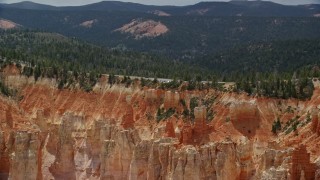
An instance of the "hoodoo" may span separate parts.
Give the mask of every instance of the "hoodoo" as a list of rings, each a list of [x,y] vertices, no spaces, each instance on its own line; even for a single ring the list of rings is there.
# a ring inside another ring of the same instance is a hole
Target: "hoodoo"
[[[188,2],[180,0],[151,2],[161,5],[144,5],[135,0],[128,2],[106,1],[77,6],[75,1],[54,2],[54,6],[31,2],[5,3],[9,0],[0,4],[0,180],[297,180],[320,180],[320,17],[320,0],[297,0],[279,4],[285,0],[236,0],[216,2],[197,2],[193,5],[181,5]]]

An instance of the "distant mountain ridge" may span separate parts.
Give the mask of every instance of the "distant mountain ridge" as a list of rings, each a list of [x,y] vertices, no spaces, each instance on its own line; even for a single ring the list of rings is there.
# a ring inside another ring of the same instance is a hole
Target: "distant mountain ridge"
[[[203,2],[188,6],[152,6],[133,3],[127,3],[115,1],[105,1],[82,6],[64,7],[49,6],[30,2],[24,2],[12,4],[0,4],[0,18],[20,25],[21,29],[38,30],[63,34],[68,37],[75,37],[96,44],[115,49],[155,53],[179,59],[190,59],[228,49],[238,45],[257,42],[266,42],[282,40],[307,39],[320,38],[320,17],[320,5],[316,4],[310,5],[288,6],[266,1]],[[136,18],[142,21],[122,31],[116,30],[131,24]]]
[[[29,1],[25,1],[16,3],[8,4],[0,4],[0,7],[9,8],[25,9],[34,10],[57,10],[60,8],[58,7],[57,7],[49,5],[42,4],[36,3]]]
[[[43,10],[66,11],[117,11],[136,12],[147,13],[152,11],[159,10],[163,11],[172,15],[197,15],[220,16],[285,16],[289,17],[296,16],[310,17],[320,13],[320,5],[318,4],[305,5],[291,6],[283,5],[268,1],[241,1],[219,2],[201,2],[193,5],[185,6],[163,6],[145,5],[136,3],[115,1],[104,1],[96,3],[86,5],[78,6],[71,6],[59,7],[47,5],[36,3],[29,1],[23,1],[23,2],[8,4],[1,4],[0,7],[5,8],[10,8],[32,10]]]

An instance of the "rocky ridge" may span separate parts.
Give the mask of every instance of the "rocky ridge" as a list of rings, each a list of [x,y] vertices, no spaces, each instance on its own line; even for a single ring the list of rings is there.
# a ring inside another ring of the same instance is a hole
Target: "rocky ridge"
[[[317,149],[319,145],[318,130],[319,122],[318,111],[314,109],[320,104],[319,94],[320,89],[316,88],[314,95],[310,101],[284,100],[278,100],[262,98],[254,98],[239,94],[228,93],[192,91],[180,91],[172,92],[152,89],[128,88],[117,85],[110,87],[101,82],[97,84],[93,93],[86,93],[79,90],[58,90],[52,86],[53,82],[47,79],[42,79],[35,83],[21,76],[13,75],[8,77],[9,85],[22,88],[23,99],[18,104],[5,98],[0,98],[0,177],[6,179],[166,179],[315,179],[319,177],[319,167],[316,163],[320,153]],[[300,115],[299,121],[303,121],[311,113],[311,121],[305,125],[298,126],[298,134],[281,132],[277,136],[271,133],[271,126],[276,117],[280,117],[284,124],[293,117]],[[194,121],[185,121],[180,114],[184,106],[179,102],[183,98],[187,105],[194,96],[198,98],[200,102],[194,110]],[[162,108],[166,110],[175,108],[177,114],[159,122],[155,121],[157,109]],[[214,103],[209,107],[215,114],[212,120],[208,121],[208,110],[205,104],[210,98],[214,98]],[[292,111],[286,111],[290,105]]]

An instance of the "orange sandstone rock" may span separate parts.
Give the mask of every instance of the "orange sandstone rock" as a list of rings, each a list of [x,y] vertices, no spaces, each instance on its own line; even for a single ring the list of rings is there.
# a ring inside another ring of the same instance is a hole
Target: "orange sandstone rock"
[[[127,96],[126,98],[127,106],[125,108],[126,112],[122,119],[121,125],[125,128],[124,129],[132,128],[134,125],[134,114],[133,109],[131,105],[131,98],[132,98],[131,96]]]
[[[180,96],[178,92],[167,91],[165,92],[164,101],[164,108],[167,109],[172,108],[174,109],[178,107],[179,105]]]
[[[313,109],[312,114],[312,130],[315,134],[317,132],[319,121],[319,111],[317,109]]]
[[[301,146],[293,151],[292,156],[292,165],[290,169],[291,171],[291,179],[294,180],[300,179],[303,178],[307,180],[308,179],[314,179],[315,177],[316,168],[315,164],[310,162],[310,154],[307,152],[306,147],[305,145],[301,145]]]
[[[170,119],[166,121],[166,125],[165,132],[166,132],[165,136],[168,137],[173,137],[174,139],[175,135],[175,130],[171,119]]]

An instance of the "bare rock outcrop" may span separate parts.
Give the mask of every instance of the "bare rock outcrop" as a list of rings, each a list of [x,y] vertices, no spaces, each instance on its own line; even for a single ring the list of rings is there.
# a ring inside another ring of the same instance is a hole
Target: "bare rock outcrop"
[[[318,109],[314,109],[312,112],[312,130],[315,134],[316,132],[319,137],[320,134],[320,124],[319,117],[320,113],[319,115],[319,111]]]
[[[235,180],[239,178],[240,176],[241,170],[239,162],[237,159],[237,156],[235,144],[232,141],[228,140],[221,143],[217,146],[217,150],[218,152],[216,156],[217,156],[217,161],[216,159],[215,166],[217,175],[217,179],[226,180],[235,179]]]
[[[166,92],[162,90],[152,90],[143,92],[139,89],[122,88],[115,85],[106,93],[86,93],[65,90],[57,91],[36,86],[25,90],[24,99],[20,104],[21,109],[0,102],[0,179],[86,179],[95,180],[102,179],[127,180],[146,179],[150,180],[167,179],[198,179],[202,180],[215,179],[242,179],[319,179],[320,167],[311,162],[318,157],[319,138],[316,134],[319,128],[319,121],[318,112],[312,113],[312,122],[302,121],[298,128],[299,135],[280,133],[276,136],[270,132],[275,113],[282,113],[277,108],[279,103],[273,100],[244,97],[239,101],[235,98],[239,94],[231,93],[215,96],[216,100],[211,107],[200,106],[194,109],[194,122],[191,115],[183,119],[181,98],[188,100],[192,97],[199,97],[199,103],[207,104],[200,99],[209,97],[208,92]],[[169,118],[157,122],[146,116],[155,116],[157,109],[162,108],[174,108],[176,113]],[[313,101],[306,103],[287,100],[293,104],[300,104],[295,113],[301,113],[301,119],[305,118],[309,110],[314,107]],[[286,138],[309,146],[302,146],[295,149],[288,146]],[[214,118],[210,123],[206,122],[208,110],[213,110]],[[52,94],[57,95],[56,99],[52,98]],[[223,98],[224,102],[219,102],[219,98]],[[282,105],[287,106],[286,99]],[[41,92],[41,98],[36,94]],[[284,115],[281,120],[286,121]]]
[[[181,143],[185,144],[191,144],[195,145],[196,144],[200,145],[204,144],[209,141],[209,139],[208,135],[212,130],[207,123],[207,110],[205,106],[200,106],[202,107],[197,107],[194,109],[194,113],[195,119],[194,125],[188,124],[187,123],[183,126],[181,134]]]
[[[152,144],[149,154],[148,165],[148,178],[146,178],[151,180],[162,179],[167,179],[169,178],[169,174],[171,171],[172,156],[175,149],[175,145],[179,142],[176,139],[172,138],[164,138],[153,141]]]
[[[78,25],[85,28],[92,28],[94,24],[98,22],[98,20],[96,19],[91,20],[85,21]]]
[[[167,91],[165,92],[164,101],[164,108],[167,109],[171,108],[174,109],[177,107],[178,107],[179,104],[180,96],[178,92]]]
[[[160,22],[157,22],[153,20],[146,20],[138,19],[134,19],[129,23],[124,25],[120,28],[115,30],[123,33],[128,33],[132,35],[137,39],[143,38],[146,37],[153,38],[159,36],[168,32],[169,30],[165,25]]]
[[[59,140],[57,146],[57,152],[55,161],[50,170],[56,176],[54,177],[61,178],[76,179],[75,170],[74,153],[75,155],[74,147],[73,149],[74,139],[72,138],[72,134],[76,124],[79,122],[83,121],[81,116],[76,116],[72,114],[68,113],[62,117],[61,124],[59,130],[59,136],[58,134]]]
[[[10,170],[10,161],[9,154],[8,150],[6,146],[5,134],[4,132],[0,130],[0,163],[0,179],[8,179],[9,174]]]
[[[19,131],[15,133],[14,142],[12,152],[10,156],[10,170],[9,179],[15,180],[18,179],[32,180],[40,178],[39,176],[41,173],[41,169],[38,167],[41,167],[41,162],[38,160],[41,159],[40,144],[39,134],[38,132],[32,133],[30,133],[26,131]]]
[[[201,178],[200,169],[201,162],[200,153],[196,150],[194,146],[187,146],[183,148],[174,152],[173,159],[173,168],[172,179],[182,180],[187,179],[199,179]]]
[[[253,149],[253,144],[248,138],[244,137],[241,137],[239,144],[238,142],[236,148],[237,154],[237,158],[238,156],[241,171],[239,179],[243,180],[247,179],[251,179],[254,175],[256,170],[255,169],[253,159],[254,154]]]
[[[126,104],[127,102],[125,109],[126,110],[125,114],[122,119],[121,125],[122,125],[124,129],[132,128],[134,125],[134,114],[133,109],[131,103],[131,98],[132,98],[131,96],[127,96],[126,99]]]
[[[201,179],[216,179],[216,168],[215,163],[217,159],[217,155],[216,153],[217,147],[217,143],[209,143],[200,147],[199,151],[201,155],[201,164],[202,162],[201,169]]]
[[[0,19],[0,29],[8,30],[13,29],[20,27],[21,26],[11,21],[3,19]]]
[[[159,90],[153,89],[149,89],[145,91],[145,97],[147,101],[148,102],[152,105],[154,103],[159,100],[159,99],[161,96],[161,92]]]
[[[172,15],[163,11],[157,10],[152,11],[148,12],[159,16],[167,16],[165,17],[170,16]]]
[[[305,146],[302,145],[298,148],[294,149],[290,148],[286,150],[279,150],[267,149],[265,153],[262,157],[261,168],[258,170],[262,173],[260,179],[293,179],[291,180],[300,179],[315,179],[316,175],[316,165],[310,162],[310,155],[307,151]]]
[[[135,146],[133,153],[132,162],[131,160],[130,167],[129,180],[136,180],[143,179],[147,179],[148,175],[148,162],[149,154],[151,147],[151,141],[149,141],[143,140]]]
[[[195,121],[194,126],[194,143],[198,143],[199,144],[203,143],[208,142],[209,127],[207,124],[207,110],[205,106],[200,106],[202,107],[196,107],[194,110]]]
[[[112,140],[105,140],[102,148],[101,155],[101,179],[125,179],[129,177],[130,171],[130,163],[131,163],[134,150],[135,146],[135,141],[132,133],[128,130],[120,130]]]
[[[170,119],[168,121],[167,119],[165,130],[165,137],[170,137],[174,138],[175,137],[175,133],[174,126],[172,121],[174,120]]]
[[[259,127],[261,120],[259,111],[257,105],[253,102],[241,102],[239,103],[235,103],[231,105],[230,109],[230,113],[231,121],[234,127],[241,133],[245,136],[249,137],[249,138],[253,137],[256,133],[256,131]]]

